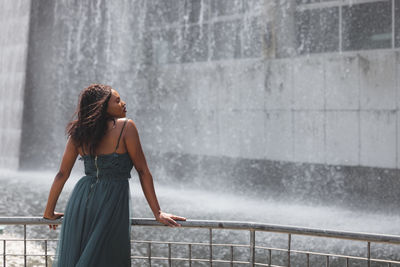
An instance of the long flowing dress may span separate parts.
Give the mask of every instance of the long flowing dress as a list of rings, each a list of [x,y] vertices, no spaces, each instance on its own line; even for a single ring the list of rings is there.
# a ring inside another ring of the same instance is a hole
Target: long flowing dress
[[[84,161],[85,174],[75,185],[70,196],[65,210],[53,267],[122,267],[131,266],[131,257],[130,234],[131,230],[130,219],[130,195],[129,182],[130,174],[133,164],[128,153],[120,154],[116,153],[123,129],[126,123],[125,119],[114,153],[93,156],[84,154],[80,159]]]

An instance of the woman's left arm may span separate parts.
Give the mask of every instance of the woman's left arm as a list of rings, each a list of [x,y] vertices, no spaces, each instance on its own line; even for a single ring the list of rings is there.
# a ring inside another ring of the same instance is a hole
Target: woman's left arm
[[[147,164],[141,145],[138,131],[133,121],[130,119],[128,119],[126,133],[124,137],[128,152],[134,164],[134,166],[138,173],[140,182],[145,196],[152,211],[157,221],[169,226],[173,227],[181,225],[174,220],[186,221],[185,217],[175,215],[163,212],[160,208],[156,195],[154,188],[153,179]]]
[[[67,141],[65,150],[62,159],[60,167],[58,172],[55,177],[49,193],[47,204],[44,213],[43,218],[50,219],[57,219],[63,216],[63,213],[58,213],[54,211],[58,199],[61,192],[66,181],[69,177],[77,157],[79,155],[76,147],[70,136]]]

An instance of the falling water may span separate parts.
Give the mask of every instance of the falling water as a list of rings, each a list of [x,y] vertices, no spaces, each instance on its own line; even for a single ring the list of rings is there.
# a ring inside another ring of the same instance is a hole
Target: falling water
[[[16,170],[19,164],[22,123],[22,115],[25,84],[26,62],[28,46],[29,17],[30,13],[30,1],[21,1],[2,1],[0,4],[0,31],[1,35],[0,40],[0,104],[0,168],[6,168]]]
[[[38,1],[2,1],[1,54],[1,88],[0,168],[19,169],[18,173],[1,171],[2,191],[8,191],[0,199],[4,206],[3,215],[41,215],[52,179],[59,165],[66,141],[65,126],[72,116],[81,90],[94,81],[109,84],[118,90],[128,106],[128,117],[133,119],[138,127],[142,145],[155,181],[156,191],[163,207],[170,212],[196,219],[243,220],[342,230],[398,234],[400,200],[398,179],[400,162],[398,92],[400,62],[398,20],[391,21],[392,7],[385,1],[337,6],[331,1],[192,0],[162,1],[129,0],[79,2],[66,0],[48,2]],[[134,217],[151,217],[137,179],[132,179]],[[84,170],[78,161],[60,201],[60,210],[64,207],[70,190]],[[19,184],[28,179],[34,186],[24,187]],[[400,16],[400,8],[396,8],[392,13]],[[387,253],[397,254],[388,248]]]

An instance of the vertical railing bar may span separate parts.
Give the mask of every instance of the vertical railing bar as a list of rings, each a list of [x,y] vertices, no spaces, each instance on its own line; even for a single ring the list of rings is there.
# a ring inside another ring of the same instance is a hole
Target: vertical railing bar
[[[233,263],[234,257],[233,252],[234,254],[233,250],[233,246],[230,246],[231,255],[231,259],[230,266],[233,267]]]
[[[193,266],[192,265],[192,259],[191,261],[192,257],[192,244],[188,244],[189,248],[189,267]]]
[[[269,254],[268,266],[271,267],[272,261],[272,251],[273,250],[269,249],[268,248]]]
[[[327,254],[326,259],[326,267],[329,267],[330,265],[329,261],[329,257]]]
[[[48,267],[48,262],[47,247],[47,240],[45,240],[45,266]]]
[[[151,248],[152,250],[151,246],[151,242],[149,242],[148,245],[148,262],[150,267],[151,267]]]
[[[212,266],[212,243],[213,245],[212,240],[212,228],[209,228],[209,245],[210,253],[210,257],[209,262],[210,260],[210,266]]]
[[[368,266],[369,267],[370,267],[371,261],[370,262],[371,256],[371,242],[368,242],[367,249]]]
[[[171,253],[171,243],[168,243],[168,265],[171,267],[172,266]]]
[[[346,267],[349,267],[349,258],[346,258]]]
[[[392,34],[392,40],[391,45],[393,50],[395,47],[395,0],[393,0],[391,1],[392,9],[391,7],[392,11],[391,9],[392,12],[391,17],[392,19],[391,23],[392,31],[391,36]]]
[[[343,49],[343,34],[342,17],[342,6],[340,3],[339,8],[339,52],[341,53]]]
[[[250,231],[250,263],[252,267],[255,267],[255,231],[256,230],[252,229]]]
[[[24,267],[28,266],[27,265],[26,252],[26,224],[24,224]]]
[[[290,267],[290,257],[291,243],[291,235],[289,232],[288,237],[288,265],[286,266]]]
[[[6,267],[6,240],[3,240],[3,267]]]
[[[307,262],[307,267],[311,266],[309,264],[309,257],[310,257],[309,253],[306,254]]]

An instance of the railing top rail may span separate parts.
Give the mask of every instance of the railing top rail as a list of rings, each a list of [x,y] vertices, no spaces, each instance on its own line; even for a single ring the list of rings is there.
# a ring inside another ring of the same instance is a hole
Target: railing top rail
[[[335,238],[353,240],[371,242],[387,243],[396,244],[400,244],[400,236],[396,235],[378,234],[372,233],[354,232],[333,230],[283,225],[260,223],[256,222],[238,221],[227,221],[205,220],[187,220],[185,221],[178,221],[184,228],[207,228],[220,229],[243,230],[250,230],[270,232],[323,237]],[[41,217],[0,217],[0,225],[13,225],[17,224],[26,225],[34,224],[38,225],[55,224],[61,224],[63,219],[53,220],[48,220]],[[131,224],[139,226],[166,226],[152,218],[131,218]]]

